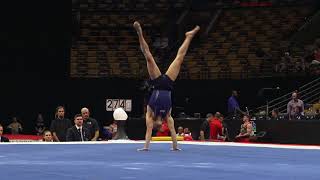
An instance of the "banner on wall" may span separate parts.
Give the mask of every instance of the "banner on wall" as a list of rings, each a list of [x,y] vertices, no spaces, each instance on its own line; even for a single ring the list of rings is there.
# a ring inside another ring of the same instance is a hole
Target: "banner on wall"
[[[9,142],[31,142],[42,141],[42,136],[32,135],[22,135],[18,134],[20,135],[2,135],[6,137],[11,141]]]

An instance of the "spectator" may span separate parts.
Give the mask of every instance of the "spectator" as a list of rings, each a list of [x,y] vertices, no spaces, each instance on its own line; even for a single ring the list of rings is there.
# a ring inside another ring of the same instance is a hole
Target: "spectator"
[[[290,57],[288,53],[286,52],[284,57],[281,57],[281,59],[279,63],[280,64],[276,64],[275,69],[275,71],[280,73],[285,72],[288,70],[288,66],[289,58],[287,57]]]
[[[320,48],[318,47],[315,48],[313,54],[314,52],[314,60],[319,62],[320,64]]]
[[[295,64],[295,71],[298,72],[304,72],[306,68],[305,62],[304,58],[300,58]]]
[[[244,114],[242,113],[244,112],[240,110],[239,104],[237,99],[238,95],[238,93],[235,89],[234,91],[233,89],[231,97],[229,97],[228,102],[228,111],[229,115],[234,115],[238,113]]]
[[[69,119],[65,118],[65,108],[62,106],[58,106],[56,109],[55,115],[55,119],[51,122],[50,131],[51,131],[53,136],[53,140],[57,142],[62,142],[66,141],[66,134],[68,129],[72,127],[71,121]]]
[[[156,136],[169,136],[170,132],[168,125],[166,120],[163,120],[162,124],[158,130]]]
[[[21,133],[23,129],[22,126],[18,121],[16,117],[13,117],[11,125],[10,123],[7,128],[10,130],[11,134],[19,134]]]
[[[202,124],[200,128],[200,137],[199,139],[203,141],[205,140],[209,140],[210,136],[210,123],[213,117],[213,114],[209,113],[206,115],[206,119]]]
[[[318,114],[320,110],[320,98],[317,103],[316,101],[315,105],[314,103],[313,106],[313,111],[317,112]]]
[[[235,138],[235,141],[240,142],[248,142],[250,141],[250,137],[253,137],[254,135],[253,127],[250,121],[250,116],[248,115],[244,115],[243,118],[243,124],[241,125],[240,132]]]
[[[163,35],[160,35],[162,36],[156,38],[153,42],[154,42],[153,45],[155,48],[160,48],[162,49],[167,47],[168,45],[168,38]]]
[[[191,132],[190,132],[189,128],[184,128],[183,130],[183,134],[186,136],[191,136]]]
[[[299,119],[297,120],[304,119],[304,112],[305,111],[301,112],[301,108],[297,106],[295,107],[294,108],[294,117],[293,115],[294,119]]]
[[[227,141],[231,138],[229,138],[227,125],[224,121],[224,117],[221,113],[220,120],[222,124],[222,134],[221,138],[218,134],[218,139],[224,139],[222,140]]]
[[[74,121],[75,125],[67,130],[66,141],[90,141],[90,132],[87,128],[83,126],[83,118],[81,114],[76,114],[74,118]]]
[[[303,58],[306,64],[306,68],[308,68],[308,64],[310,64],[314,59],[314,52],[313,48],[314,50],[313,46],[305,46],[304,50],[304,54],[302,58]]]
[[[53,142],[53,139],[51,131],[47,130],[45,132],[44,130],[43,137],[43,141],[46,142]]]
[[[103,127],[102,133],[103,139],[103,140],[107,140],[112,139],[116,136],[117,132],[117,121],[113,121],[110,125],[107,126],[107,125]]]
[[[288,71],[288,70],[292,71],[294,68],[294,61],[289,52],[288,51],[284,53],[284,57],[281,58],[283,58],[286,65],[287,69],[284,69]]]
[[[0,142],[9,142],[9,139],[3,136],[2,135],[4,130],[2,125],[0,123]]]
[[[112,131],[112,138],[116,136],[114,135],[116,135],[118,130],[117,121],[113,121],[111,125],[110,123],[110,126],[112,129],[111,133]]]
[[[316,113],[316,118],[320,119],[320,98],[317,104],[316,102],[313,106],[313,108]]]
[[[224,142],[225,138],[223,135],[223,127],[221,119],[222,115],[218,112],[217,111],[214,117],[210,123],[210,140],[223,140]]]
[[[271,120],[279,120],[279,113],[278,109],[273,109],[271,113]]]
[[[112,134],[113,130],[111,126],[110,128],[110,125],[105,125],[102,130],[102,140],[109,140],[113,138],[113,132]]]
[[[189,129],[190,128],[184,128],[183,133],[184,133],[184,137],[183,135],[185,141],[192,141],[193,140],[192,135]]]
[[[312,58],[309,68],[312,75],[319,75],[320,73],[320,39],[317,39],[315,42],[313,49]]]
[[[182,126],[179,126],[177,132],[177,136],[184,136],[184,130]]]
[[[91,141],[97,141],[97,140],[99,136],[99,126],[97,120],[90,117],[90,113],[88,108],[85,107],[81,109],[81,114],[83,118],[84,124],[83,122],[84,127],[85,127],[89,130],[90,134],[90,136],[89,136]]]
[[[42,114],[39,113],[37,118],[36,123],[35,129],[38,136],[42,135],[43,133],[46,128],[44,124],[44,120],[43,119]]]
[[[291,120],[297,117],[298,116],[303,116],[304,114],[304,104],[302,100],[298,99],[298,97],[297,92],[293,92],[295,93],[292,93],[292,100],[288,102],[287,107],[287,112],[289,120]]]

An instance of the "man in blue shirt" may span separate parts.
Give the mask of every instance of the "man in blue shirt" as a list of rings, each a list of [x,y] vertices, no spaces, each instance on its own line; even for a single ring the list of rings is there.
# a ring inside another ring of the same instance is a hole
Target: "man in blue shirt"
[[[229,115],[233,115],[237,113],[238,111],[241,112],[243,112],[240,109],[238,101],[237,102],[238,93],[235,89],[234,91],[233,89],[231,97],[229,97],[228,102],[228,113]]]

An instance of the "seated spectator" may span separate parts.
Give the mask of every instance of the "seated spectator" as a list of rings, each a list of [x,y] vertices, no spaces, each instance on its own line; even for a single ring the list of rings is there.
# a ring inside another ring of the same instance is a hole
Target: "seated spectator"
[[[319,113],[320,109],[320,98],[319,101],[317,103],[313,104],[313,109],[314,111]]]
[[[320,48],[319,47],[315,47],[313,54],[314,52],[314,60],[319,62],[320,64]]]
[[[102,140],[111,140],[113,138],[112,135],[112,128],[109,127],[111,126],[104,126],[102,130]]]
[[[183,130],[183,134],[189,136],[191,136],[191,132],[190,132],[189,128],[184,128]]]
[[[210,123],[213,117],[213,114],[209,113],[206,115],[206,119],[202,124],[200,128],[200,135],[199,140],[203,141],[205,140],[209,140],[210,136]]]
[[[296,106],[296,108],[295,106],[293,110],[294,112],[293,119],[297,120],[304,119],[304,111],[302,112],[300,108],[301,107]]]
[[[23,128],[22,127],[22,126],[18,121],[16,117],[13,117],[11,125],[10,123],[7,128],[8,128],[12,135],[13,134],[19,134],[21,133]]]
[[[177,132],[177,136],[184,136],[184,130],[182,126],[179,126]]]
[[[43,137],[43,141],[46,142],[53,142],[53,137],[51,131],[47,130],[45,132],[44,130]]]
[[[44,131],[46,128],[44,124],[44,120],[43,119],[42,114],[38,114],[38,117],[37,117],[35,129],[38,136],[42,135],[44,132]]]
[[[81,114],[77,114],[76,116],[75,114],[74,121],[75,125],[67,130],[66,139],[66,141],[90,141],[91,137],[90,131],[85,127],[83,125],[83,118]]]
[[[113,136],[114,138],[117,133],[118,127],[117,126],[117,122],[116,121],[112,121],[114,122],[110,125],[110,129],[111,127],[112,129],[111,133],[112,131],[112,138]]]
[[[160,36],[162,37],[158,37],[152,42],[154,42],[153,45],[155,48],[166,48],[168,45],[168,38],[164,36]]]
[[[220,140],[224,141],[225,140],[225,136],[223,134],[223,129],[222,120],[223,116],[218,112],[217,112],[214,117],[210,123],[210,140],[217,140],[221,141]]]
[[[276,72],[285,73],[289,72],[287,71],[292,71],[296,70],[296,66],[297,67],[295,62],[294,59],[293,59],[288,51],[286,51],[278,64],[276,64],[275,69]]]
[[[243,118],[243,124],[241,125],[240,132],[235,138],[235,141],[238,142],[250,142],[250,137],[253,137],[254,135],[253,127],[250,121],[250,116],[248,115],[244,115]]]
[[[9,139],[3,136],[2,137],[3,131],[3,127],[0,123],[0,142],[9,142]]]
[[[112,138],[112,127],[111,129],[110,125],[105,125],[104,127],[103,125],[102,132],[102,140],[111,140]]]
[[[315,42],[313,51],[312,56],[312,60],[310,64],[310,71],[312,75],[319,75],[320,73],[320,40],[318,40],[320,39],[316,40],[316,42]]]
[[[103,138],[101,139],[105,140],[109,140],[114,138],[117,132],[117,122],[115,121],[113,121],[113,123],[107,126],[104,126],[102,130],[102,134]]]
[[[287,66],[287,70],[291,71],[295,70],[294,69],[295,62],[293,58],[288,51],[284,53],[284,57],[283,57]]]
[[[316,107],[318,108],[314,111],[316,112],[316,116],[314,116],[318,119],[320,119],[320,101],[319,104],[318,103]]]
[[[192,135],[189,129],[190,128],[184,128],[183,133],[184,135],[183,136],[185,141],[192,141],[193,140]]]
[[[306,68],[305,62],[304,58],[300,58],[295,64],[295,71],[298,72],[304,72]]]
[[[156,136],[169,136],[170,135],[170,131],[166,120],[165,119],[162,123],[162,124],[159,128],[157,132]]]
[[[278,109],[273,109],[271,113],[271,118],[269,119],[274,120],[279,120],[279,113]]]

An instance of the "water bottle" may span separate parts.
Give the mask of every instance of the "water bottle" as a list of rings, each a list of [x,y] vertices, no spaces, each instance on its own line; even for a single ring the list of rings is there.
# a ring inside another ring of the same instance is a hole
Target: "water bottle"
[[[253,132],[256,133],[256,123],[253,121],[251,121]]]

